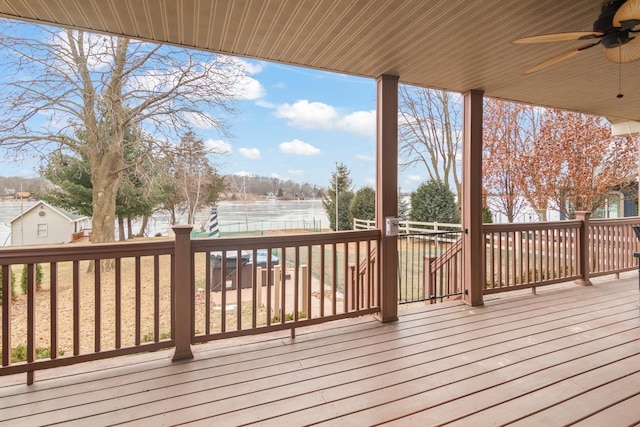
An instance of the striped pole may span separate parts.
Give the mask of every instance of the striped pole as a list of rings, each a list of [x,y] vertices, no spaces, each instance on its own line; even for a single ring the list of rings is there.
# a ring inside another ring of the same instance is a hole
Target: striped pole
[[[220,236],[220,232],[219,228],[217,210],[217,206],[213,205],[211,209],[211,213],[207,229],[208,229],[208,237],[218,237]]]

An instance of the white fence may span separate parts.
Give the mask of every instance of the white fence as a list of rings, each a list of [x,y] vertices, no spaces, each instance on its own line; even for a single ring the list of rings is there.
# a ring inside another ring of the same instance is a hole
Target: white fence
[[[402,235],[422,233],[429,231],[452,231],[461,230],[462,228],[461,224],[440,223],[434,222],[422,222],[402,220],[399,223],[399,234]],[[353,223],[353,230],[366,230],[375,229],[375,220],[363,220],[354,218]]]

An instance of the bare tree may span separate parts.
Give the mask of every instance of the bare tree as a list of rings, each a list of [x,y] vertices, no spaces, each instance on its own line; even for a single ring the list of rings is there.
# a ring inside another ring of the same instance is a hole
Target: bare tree
[[[457,168],[457,158],[461,148],[461,103],[459,95],[451,92],[401,85],[399,89],[399,156],[400,166],[405,168],[419,164],[425,166],[429,179],[443,182],[448,186],[455,185],[459,204],[461,195],[461,183]]]
[[[637,173],[637,155],[636,142],[631,138],[616,138],[611,135],[610,127],[602,118],[558,110],[549,110],[545,112],[540,130],[538,145],[549,147],[548,156],[551,163],[559,165],[554,182],[550,183],[553,192],[551,200],[554,206],[567,218],[574,218],[574,211],[587,211],[592,212],[603,205],[612,190],[628,182],[629,177]]]
[[[172,140],[179,130],[195,125],[225,130],[225,123],[209,114],[219,111],[231,111],[233,99],[239,95],[235,85],[245,74],[240,62],[228,57],[135,41],[125,38],[91,34],[80,31],[31,26],[26,30],[23,23],[10,25],[3,21],[3,34],[0,40],[4,55],[2,71],[13,78],[4,80],[0,92],[0,111],[3,117],[0,127],[0,146],[14,152],[39,150],[44,157],[55,148],[88,158],[90,165],[93,190],[93,242],[105,242],[114,240],[115,201],[121,173],[132,165],[125,161],[125,130],[131,126],[139,126],[158,139]]]
[[[187,223],[191,224],[195,222],[196,213],[205,205],[215,203],[224,187],[224,178],[218,175],[215,168],[206,156],[212,154],[201,139],[196,138],[194,132],[187,132],[181,139],[175,150],[171,170],[174,182],[174,189],[178,202],[176,206],[182,214],[187,213]]]
[[[489,98],[485,101],[483,128],[483,185],[488,194],[487,203],[490,208],[505,215],[511,224],[526,205],[526,191],[521,184],[521,177],[527,175],[529,171],[523,170],[522,157],[526,147],[532,142],[531,118],[534,114],[534,107]]]
[[[556,151],[557,147],[540,137],[540,133],[545,110],[537,107],[530,107],[524,117],[524,125],[529,129],[530,137],[526,139],[518,160],[519,169],[518,184],[525,198],[536,213],[540,221],[547,221],[547,211],[553,199],[558,174],[561,167],[562,155]]]

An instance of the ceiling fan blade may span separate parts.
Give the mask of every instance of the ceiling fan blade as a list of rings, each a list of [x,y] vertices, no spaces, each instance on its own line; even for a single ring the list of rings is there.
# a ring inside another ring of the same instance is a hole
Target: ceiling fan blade
[[[616,63],[626,63],[635,61],[640,59],[640,37],[636,37],[625,44],[621,46],[605,49],[605,57],[610,61]]]
[[[624,29],[630,29],[639,24],[640,24],[640,0],[627,0],[617,11],[614,16],[613,21],[613,27],[621,27]]]
[[[589,31],[591,32],[571,32],[547,34],[528,37],[513,40],[512,43],[518,44],[541,43],[554,42],[567,41],[584,40],[597,38],[602,36],[604,33]]]
[[[567,51],[559,55],[553,57],[527,70],[522,73],[523,75],[527,75],[541,70],[564,60],[572,57],[576,55],[582,51],[594,46],[595,46],[601,42],[599,40],[598,42],[578,48]]]

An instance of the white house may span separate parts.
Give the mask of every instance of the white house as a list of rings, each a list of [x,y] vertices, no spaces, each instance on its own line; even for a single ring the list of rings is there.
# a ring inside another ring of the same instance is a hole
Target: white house
[[[64,210],[50,205],[42,201],[39,201],[31,207],[20,214],[11,220],[11,246],[45,244],[66,243],[72,241],[74,233],[78,233],[91,227],[91,220],[88,216],[83,216],[70,213]]]

